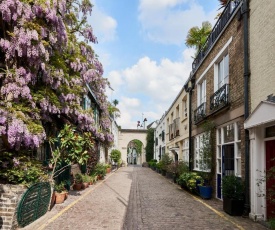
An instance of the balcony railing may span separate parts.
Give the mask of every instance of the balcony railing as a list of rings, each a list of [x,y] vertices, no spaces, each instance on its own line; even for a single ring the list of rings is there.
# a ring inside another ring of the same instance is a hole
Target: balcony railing
[[[215,92],[210,98],[210,111],[213,112],[214,112],[228,105],[229,103],[229,85],[227,84],[225,84]]]
[[[194,109],[194,120],[195,124],[201,121],[205,118],[206,114],[206,103],[202,103],[195,111]]]
[[[180,118],[175,118],[177,119],[174,119],[172,124],[169,125],[169,140],[171,140],[180,135],[179,131],[180,125]]]
[[[207,53],[219,36],[223,30],[227,23],[231,18],[233,14],[239,5],[242,1],[243,0],[237,0],[233,1],[229,1],[221,15],[212,30],[212,31],[208,37],[202,48],[199,52],[197,56],[194,60],[192,64],[192,71],[194,72],[198,67],[203,59]]]
[[[172,140],[174,137],[174,124],[173,123],[169,125],[169,140]]]
[[[175,132],[174,137],[179,136],[180,135],[179,131],[180,127],[180,118],[176,118],[174,121],[174,130]]]

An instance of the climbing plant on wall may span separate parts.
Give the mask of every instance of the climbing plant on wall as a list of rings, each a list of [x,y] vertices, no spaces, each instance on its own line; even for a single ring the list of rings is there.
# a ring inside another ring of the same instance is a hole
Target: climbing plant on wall
[[[146,153],[146,161],[148,162],[154,158],[154,129],[151,128],[147,130],[146,143],[147,141],[145,149]]]
[[[134,145],[136,149],[137,154],[140,155],[141,155],[142,151],[142,147],[143,145],[141,141],[136,139],[133,140],[134,144]]]

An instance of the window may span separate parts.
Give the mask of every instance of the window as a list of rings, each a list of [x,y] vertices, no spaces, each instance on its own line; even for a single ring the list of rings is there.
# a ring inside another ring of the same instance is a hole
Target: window
[[[206,102],[206,79],[205,79],[200,83],[198,85],[198,96],[197,100],[198,99],[197,103],[198,107],[202,104]]]
[[[158,138],[156,136],[155,143],[157,147],[158,144]]]
[[[189,162],[189,140],[187,139],[186,138],[183,142],[183,151],[182,149],[183,155],[183,161],[187,163]]]
[[[217,160],[216,158],[217,166],[217,173],[220,174],[224,174],[226,169],[227,168],[223,168],[222,164],[223,160],[223,154],[226,152],[232,152],[232,161],[234,165],[231,167],[235,176],[241,176],[241,124],[240,122],[236,122],[225,126],[218,129],[216,134],[217,136]]]
[[[91,108],[91,100],[86,94],[83,99],[83,109],[86,110]]]
[[[188,116],[187,109],[187,102],[185,98],[182,102],[183,117],[184,118],[186,118]]]
[[[202,152],[204,147],[208,144],[207,139],[208,141],[208,137],[207,133],[203,133],[203,134],[198,135],[195,137],[194,144],[195,153],[194,158],[194,169],[200,171],[210,171],[210,169],[205,167],[207,166],[206,165],[203,158],[202,157]]]
[[[229,83],[229,58],[227,53],[226,56],[225,54],[216,65],[215,70],[214,88],[214,91],[216,91],[224,85]]]
[[[161,134],[162,140],[164,143],[165,139],[165,131],[163,130]]]
[[[179,104],[176,108],[176,118],[180,117],[179,116]]]

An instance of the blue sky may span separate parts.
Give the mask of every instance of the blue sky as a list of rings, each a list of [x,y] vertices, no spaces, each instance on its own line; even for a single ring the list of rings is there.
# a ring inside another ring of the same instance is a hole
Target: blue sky
[[[138,119],[140,121],[146,117],[148,121],[147,124],[159,119],[170,106],[183,86],[191,71],[192,56],[194,55],[194,50],[185,46],[185,40],[188,30],[194,26],[200,26],[203,21],[209,21],[214,25],[219,6],[218,0],[107,0],[92,0],[94,6],[92,14],[89,20],[98,39],[98,44],[92,45],[104,68],[104,77],[108,78],[114,91],[106,90],[110,101],[117,99],[119,102],[118,107],[121,112],[121,117],[117,119],[117,123],[123,128],[136,128]]]

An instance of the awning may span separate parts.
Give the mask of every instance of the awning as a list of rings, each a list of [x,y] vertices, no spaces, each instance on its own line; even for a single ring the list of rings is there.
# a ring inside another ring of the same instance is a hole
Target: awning
[[[257,107],[255,109],[245,121],[244,124],[244,128],[247,129],[248,129],[266,124],[268,123],[275,122],[275,103],[270,101],[261,101]]]

